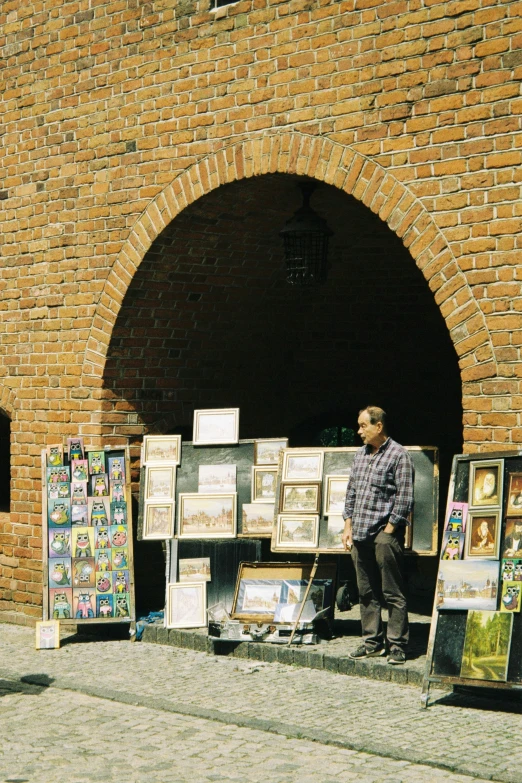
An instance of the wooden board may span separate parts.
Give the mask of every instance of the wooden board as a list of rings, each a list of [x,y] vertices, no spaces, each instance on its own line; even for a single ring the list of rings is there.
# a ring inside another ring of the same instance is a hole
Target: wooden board
[[[72,616],[68,619],[60,618],[60,624],[65,625],[72,625],[118,623],[135,623],[136,618],[135,607],[134,563],[132,525],[132,508],[129,453],[128,447],[121,447],[112,449],[92,447],[85,447],[85,459],[90,452],[99,451],[104,451],[106,461],[110,458],[119,458],[124,460],[125,470],[125,490],[127,529],[127,566],[124,570],[128,571],[129,585],[129,615],[123,618],[113,617],[76,618]],[[50,587],[49,578],[49,534],[48,511],[47,462],[47,452],[44,448],[41,453],[42,473],[42,496],[43,578],[43,620],[52,619],[52,609],[50,605],[49,594]],[[64,457],[64,465],[71,467],[65,450]],[[87,589],[95,596],[97,591],[93,586]],[[71,537],[74,526],[71,526]],[[112,589],[110,594],[114,595]]]

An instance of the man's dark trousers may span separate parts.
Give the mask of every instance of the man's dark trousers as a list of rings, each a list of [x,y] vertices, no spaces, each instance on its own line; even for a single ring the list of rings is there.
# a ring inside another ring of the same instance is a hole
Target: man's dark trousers
[[[379,598],[383,596],[388,612],[387,636],[389,647],[405,650],[409,639],[409,631],[404,579],[402,570],[404,556],[403,549],[404,533],[400,529],[391,534],[380,531],[375,538],[364,541],[353,541],[352,556],[356,572],[359,595],[362,629],[362,636],[366,647],[370,650],[382,648],[385,643],[381,614],[381,604]]]

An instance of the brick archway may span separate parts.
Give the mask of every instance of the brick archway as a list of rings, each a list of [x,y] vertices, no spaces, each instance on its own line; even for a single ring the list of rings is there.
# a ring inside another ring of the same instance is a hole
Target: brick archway
[[[82,386],[100,387],[113,328],[127,290],[146,252],[165,227],[187,206],[218,187],[241,179],[271,173],[295,174],[315,178],[355,197],[381,218],[402,241],[426,279],[445,320],[458,357],[463,381],[475,381],[497,375],[497,368],[490,337],[484,318],[447,242],[435,222],[419,200],[396,178],[375,162],[344,146],[326,139],[298,133],[282,133],[253,140],[238,142],[202,159],[180,175],[153,200],[132,230],[109,275],[99,301],[87,345]]]

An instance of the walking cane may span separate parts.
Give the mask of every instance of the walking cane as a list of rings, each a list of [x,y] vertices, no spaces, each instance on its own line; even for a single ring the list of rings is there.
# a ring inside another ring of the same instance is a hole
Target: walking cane
[[[296,631],[308,596],[317,570],[319,559],[319,553],[316,553],[314,563],[311,572],[308,584],[306,588],[304,596],[302,600],[300,608],[292,630],[291,635],[289,639],[288,645],[291,645]]]

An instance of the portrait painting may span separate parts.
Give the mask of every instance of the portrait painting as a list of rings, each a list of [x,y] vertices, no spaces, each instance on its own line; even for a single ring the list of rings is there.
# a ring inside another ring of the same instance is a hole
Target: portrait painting
[[[165,502],[146,502],[144,508],[143,539],[163,539],[172,538],[174,534],[174,501],[167,501]]]
[[[465,558],[499,559],[500,539],[501,528],[499,511],[482,512],[478,511],[469,511],[468,516],[465,550]]]
[[[468,612],[460,675],[463,678],[488,681],[506,681],[512,632],[513,620],[512,614],[499,611],[483,611],[473,610]]]
[[[261,466],[252,466],[252,480],[251,503],[266,503],[275,500],[276,493],[277,473],[277,468]]]
[[[319,526],[319,515],[291,514],[279,514],[277,521],[276,548],[281,549],[297,550],[308,548],[316,548],[318,544]]]
[[[145,495],[145,500],[174,499],[176,466],[147,466],[145,470],[146,474],[145,481],[146,486]]]
[[[320,495],[321,483],[307,485],[305,484],[281,484],[279,509],[282,513],[289,512],[299,512],[306,511],[314,513],[319,513],[320,507]]]
[[[180,628],[203,627],[207,625],[206,608],[206,581],[199,582],[167,584],[166,628]]]
[[[316,450],[307,450],[292,449],[284,451],[282,481],[318,481],[322,480],[322,475],[324,456],[324,452]]]
[[[159,464],[164,463],[180,464],[181,456],[181,435],[166,435],[162,436],[154,435],[144,436],[143,445],[143,461],[146,465],[157,463]]]
[[[59,620],[49,620],[45,621],[37,621],[35,631],[35,649],[58,649],[60,646],[60,625]]]
[[[206,539],[235,537],[237,524],[236,513],[237,497],[236,493],[209,495],[204,495],[193,493],[180,493],[178,497],[178,537],[183,538],[202,538]]]
[[[506,516],[515,516],[519,515],[522,516],[522,473],[514,473],[509,476],[509,487],[506,508]]]
[[[470,462],[469,495],[469,508],[497,507],[501,505],[502,498],[503,460],[482,460],[478,461]]]
[[[436,600],[435,604],[437,609],[464,610],[474,609],[485,610],[496,610],[499,591],[499,563],[494,560],[445,560],[440,562],[436,588]]]
[[[331,514],[342,514],[345,507],[347,488],[350,475],[347,471],[344,475],[326,475],[324,481],[324,504],[323,513],[325,517]]]
[[[278,439],[259,439],[254,441],[254,465],[277,465],[279,460],[279,456],[282,450],[288,447],[288,438],[282,438]]]
[[[506,519],[503,544],[502,545],[502,558],[522,558],[522,516],[520,517],[514,517]]]
[[[237,469],[235,464],[222,464],[218,465],[199,465],[198,482],[198,492],[203,494],[230,493],[236,491],[236,473]]]
[[[207,409],[194,411],[193,438],[193,445],[231,444],[238,442],[239,436],[239,408],[230,408],[228,409]]]
[[[272,532],[274,517],[274,503],[256,503],[246,504],[242,504],[242,536],[249,536],[270,537]]]

